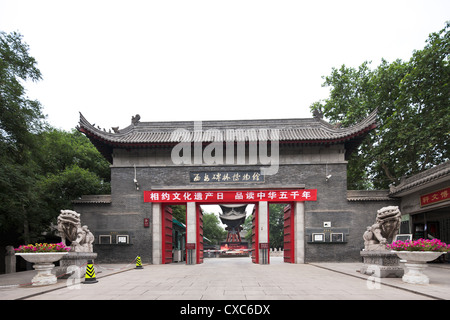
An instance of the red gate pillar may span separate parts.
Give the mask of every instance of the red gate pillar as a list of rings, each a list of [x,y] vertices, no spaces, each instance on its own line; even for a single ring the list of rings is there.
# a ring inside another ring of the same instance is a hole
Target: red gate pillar
[[[259,246],[258,239],[259,241],[258,232],[259,227],[258,218],[258,207],[256,204],[255,206],[252,213],[252,239],[251,243],[252,255],[252,262],[255,263],[259,263],[259,249],[258,251]]]
[[[199,264],[203,263],[204,244],[203,227],[203,213],[200,207],[200,205],[196,205],[196,223],[197,233],[196,231],[197,236],[196,249],[196,263]]]

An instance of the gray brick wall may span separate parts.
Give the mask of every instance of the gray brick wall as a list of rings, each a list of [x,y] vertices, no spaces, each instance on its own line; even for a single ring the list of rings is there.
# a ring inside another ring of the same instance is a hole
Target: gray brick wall
[[[201,185],[190,183],[189,172],[194,171],[233,171],[254,170],[260,167],[256,166],[181,166],[177,167],[168,165],[136,167],[136,177],[141,189],[136,190],[134,182],[135,170],[134,166],[122,166],[111,167],[112,197],[112,204],[77,204],[74,209],[81,214],[83,224],[87,224],[96,237],[94,249],[98,254],[98,262],[130,262],[139,254],[144,263],[152,263],[152,237],[151,204],[143,202],[143,191],[161,187],[179,187],[184,186],[197,188]],[[318,198],[316,202],[307,202],[305,206],[305,229],[308,240],[312,232],[324,230],[323,221],[331,222],[331,227],[328,231],[344,231],[346,240],[342,243],[314,243],[307,241],[305,252],[306,262],[323,261],[360,261],[359,251],[363,248],[362,236],[367,226],[374,223],[377,210],[386,205],[394,205],[395,202],[366,201],[362,202],[351,202],[347,201],[346,162],[331,163],[314,162],[298,163],[291,164],[281,164],[277,175],[267,176],[264,184],[209,184],[202,186],[207,189],[234,188],[267,188],[272,189],[304,185],[306,189],[318,189]],[[120,234],[129,235],[130,244],[98,244],[98,235],[111,235],[113,239]],[[150,228],[144,228],[144,218],[150,218]],[[327,181],[326,174],[332,175]]]

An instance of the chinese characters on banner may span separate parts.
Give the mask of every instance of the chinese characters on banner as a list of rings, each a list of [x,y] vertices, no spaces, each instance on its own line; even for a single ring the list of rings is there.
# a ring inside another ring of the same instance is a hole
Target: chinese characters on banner
[[[170,203],[199,202],[211,202],[215,203],[226,202],[257,202],[261,201],[278,202],[312,201],[317,201],[317,189],[299,189],[297,190],[259,190],[253,191],[249,190],[237,191],[144,191],[144,202],[166,202]]]
[[[450,200],[450,187],[443,189],[427,194],[420,196],[420,205],[421,207],[434,204],[440,202],[448,200]]]

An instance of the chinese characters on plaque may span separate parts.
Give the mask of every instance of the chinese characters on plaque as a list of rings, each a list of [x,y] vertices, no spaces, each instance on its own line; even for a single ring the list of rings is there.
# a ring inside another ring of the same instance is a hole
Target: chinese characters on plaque
[[[450,187],[444,189],[438,190],[434,192],[420,196],[420,206],[422,207],[444,201],[449,200],[450,200]]]
[[[196,202],[211,202],[215,203],[226,202],[257,202],[261,201],[278,202],[312,201],[317,201],[317,189],[299,189],[297,190],[251,190],[229,191],[144,191],[144,202],[160,202],[173,203]]]
[[[209,171],[205,172],[190,172],[190,183],[201,183],[205,184],[216,183],[230,183],[228,182],[236,183],[243,182],[260,183],[264,183],[264,175],[259,171]]]

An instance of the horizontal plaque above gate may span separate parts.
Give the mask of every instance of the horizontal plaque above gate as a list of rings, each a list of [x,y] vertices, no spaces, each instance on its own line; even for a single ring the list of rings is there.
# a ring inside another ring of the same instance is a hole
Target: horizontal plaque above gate
[[[190,172],[190,183],[203,183],[207,184],[220,183],[243,183],[247,182],[258,183],[265,183],[264,175],[258,170],[252,170],[248,171],[208,171],[194,172]]]
[[[257,202],[261,201],[278,202],[315,201],[317,200],[317,189],[300,189],[296,190],[261,190],[227,191],[144,191],[144,202],[157,202],[174,203],[197,202],[211,203],[236,202]]]

